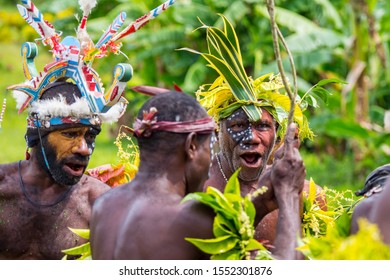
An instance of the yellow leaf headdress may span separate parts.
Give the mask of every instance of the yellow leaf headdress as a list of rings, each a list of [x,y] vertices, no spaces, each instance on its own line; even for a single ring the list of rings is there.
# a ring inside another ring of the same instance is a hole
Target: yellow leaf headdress
[[[202,85],[196,93],[197,99],[203,107],[207,110],[209,115],[213,116],[216,122],[231,115],[237,109],[242,108],[251,122],[255,122],[261,119],[262,107],[266,110],[274,117],[280,128],[278,132],[279,136],[284,135],[286,130],[288,114],[290,107],[290,101],[288,96],[279,92],[283,85],[279,75],[274,75],[271,73],[264,75],[254,80],[246,74],[243,64],[239,42],[235,31],[232,25],[225,16],[220,15],[223,20],[224,26],[223,30],[213,27],[207,26],[203,24],[200,28],[206,28],[207,32],[206,38],[208,46],[208,53],[201,53],[195,50],[185,48],[185,50],[201,55],[209,62],[208,66],[214,69],[220,76],[211,84]],[[299,125],[299,135],[301,139],[307,138],[312,139],[314,134],[309,128],[307,120],[299,106],[295,105],[294,121]]]

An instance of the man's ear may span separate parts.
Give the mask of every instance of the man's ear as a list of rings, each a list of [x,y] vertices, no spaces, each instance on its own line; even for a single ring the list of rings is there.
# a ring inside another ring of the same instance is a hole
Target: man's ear
[[[195,156],[196,151],[197,153],[198,145],[197,136],[195,132],[192,132],[188,134],[185,142],[185,152],[189,159],[193,159]]]

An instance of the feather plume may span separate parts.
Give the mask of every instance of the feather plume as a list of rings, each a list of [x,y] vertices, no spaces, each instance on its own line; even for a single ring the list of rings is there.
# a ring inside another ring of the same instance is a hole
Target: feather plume
[[[83,15],[87,15],[88,16],[93,8],[96,6],[97,2],[97,0],[79,0],[79,4],[82,11],[83,11]]]
[[[12,94],[13,94],[13,98],[15,99],[16,103],[16,108],[19,110],[27,100],[28,97],[26,93],[16,90],[14,90]]]
[[[79,25],[77,32],[77,39],[79,40],[80,44],[80,51],[82,55],[84,55],[86,50],[92,48],[93,44],[93,43],[88,33],[87,34],[86,25],[87,19],[92,9],[96,6],[97,2],[96,0],[79,0],[79,3],[80,7],[83,12],[83,17]]]

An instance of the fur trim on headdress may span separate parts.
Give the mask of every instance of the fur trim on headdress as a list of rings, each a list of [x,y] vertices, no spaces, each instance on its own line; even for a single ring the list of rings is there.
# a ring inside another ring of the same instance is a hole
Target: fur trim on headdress
[[[87,101],[85,98],[81,98],[75,97],[75,102],[71,104],[66,104],[66,99],[61,95],[57,98],[51,99],[41,100],[34,102],[28,110],[30,114],[37,113],[41,116],[62,117],[71,117],[84,118],[93,114],[90,109]]]
[[[10,86],[6,89],[13,90],[19,112],[29,109],[29,123],[38,127],[42,125],[46,127],[72,122],[78,122],[89,125],[90,121],[93,125],[100,121],[109,122],[115,122],[125,111],[127,102],[123,96],[126,84],[133,77],[133,70],[130,64],[118,63],[113,70],[113,81],[107,91],[104,89],[98,74],[92,67],[93,60],[104,57],[111,53],[118,54],[121,44],[116,41],[126,36],[133,33],[174,4],[175,0],[168,0],[132,23],[123,30],[118,32],[126,17],[125,12],[121,12],[102,35],[96,44],[92,41],[87,31],[87,21],[92,9],[96,6],[98,0],[78,0],[81,9],[83,14],[76,32],[77,37],[69,36],[62,38],[62,33],[55,30],[53,25],[44,19],[43,15],[31,0],[23,0],[17,7],[21,15],[36,31],[39,35],[43,45],[48,45],[51,49],[54,60],[46,65],[41,72],[37,71],[34,60],[38,53],[38,48],[35,43],[27,42],[22,45],[21,53],[23,60],[23,69],[27,82]],[[71,105],[66,105],[63,98],[51,101],[41,101],[41,95],[53,82],[69,80],[74,82],[78,88],[83,99]],[[78,116],[83,116],[88,115],[77,120]],[[32,112],[38,113],[32,116]]]

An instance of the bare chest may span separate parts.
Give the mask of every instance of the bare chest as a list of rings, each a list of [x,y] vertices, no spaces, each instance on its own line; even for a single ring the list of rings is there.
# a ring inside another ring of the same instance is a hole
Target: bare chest
[[[81,203],[72,196],[57,205],[50,207],[36,207],[27,202],[21,195],[17,195],[6,199],[0,199],[0,259],[60,259],[64,256],[61,250],[73,247],[87,242],[73,233],[68,228],[89,228],[88,222],[91,212],[89,205]]]

